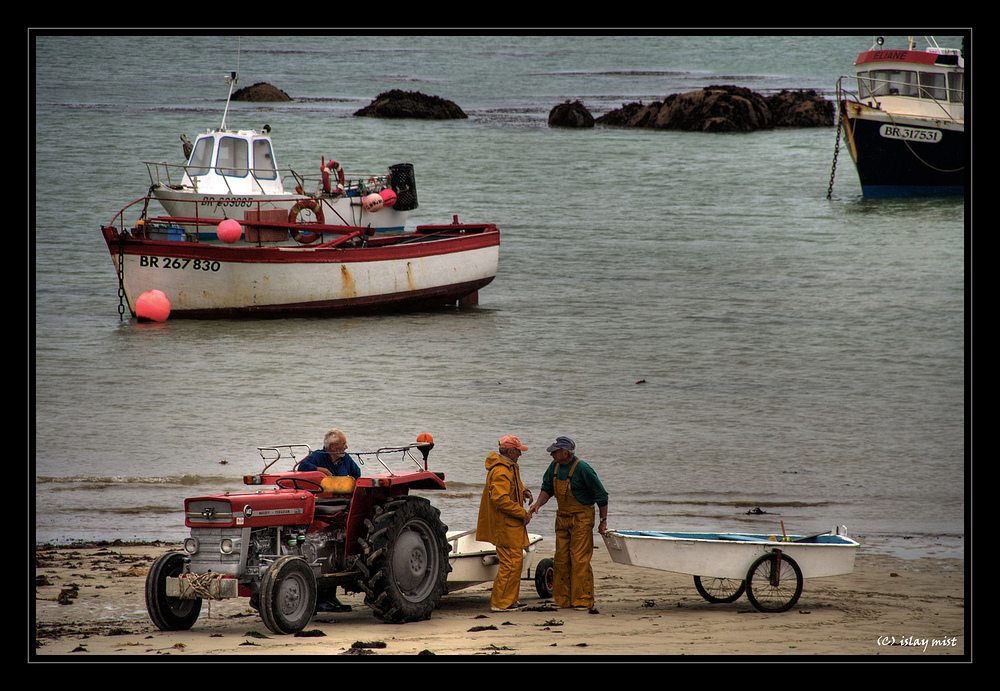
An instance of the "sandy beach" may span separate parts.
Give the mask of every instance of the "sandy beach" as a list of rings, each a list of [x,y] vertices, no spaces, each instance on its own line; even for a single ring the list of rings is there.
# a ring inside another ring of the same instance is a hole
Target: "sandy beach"
[[[601,544],[594,557],[597,612],[557,609],[536,594],[533,583],[522,582],[522,611],[499,614],[489,612],[489,583],[448,594],[430,620],[400,625],[385,624],[376,619],[357,593],[340,597],[352,612],[317,615],[301,634],[289,637],[270,634],[245,598],[207,603],[192,630],[161,633],[146,615],[143,592],[146,572],[156,556],[180,545],[112,544],[39,548],[35,553],[34,628],[29,655],[33,662],[135,661],[141,659],[262,656],[437,656],[442,660],[472,660],[511,656],[534,662],[586,657],[602,661],[667,661],[686,656],[724,656],[733,660],[763,656],[811,656],[913,658],[941,655],[968,661],[964,560],[921,559],[909,560],[859,553],[853,574],[805,580],[802,597],[792,610],[778,614],[759,613],[744,597],[732,604],[709,604],[697,594],[690,576],[614,564]]]

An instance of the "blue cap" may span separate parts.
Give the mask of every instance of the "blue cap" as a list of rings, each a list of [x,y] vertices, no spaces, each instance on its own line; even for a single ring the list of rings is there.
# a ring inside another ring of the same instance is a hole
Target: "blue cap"
[[[559,436],[554,443],[547,448],[547,453],[551,453],[559,449],[567,450],[571,452],[575,451],[576,446],[573,440],[564,436]]]

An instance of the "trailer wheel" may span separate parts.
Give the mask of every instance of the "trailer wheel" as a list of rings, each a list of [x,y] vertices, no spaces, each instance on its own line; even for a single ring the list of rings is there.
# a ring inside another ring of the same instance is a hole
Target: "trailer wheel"
[[[700,595],[707,601],[711,603],[730,603],[736,601],[745,592],[745,581],[737,579],[717,578],[694,576],[695,587]]]
[[[313,570],[302,558],[292,555],[286,555],[277,559],[270,565],[261,581],[259,604],[259,613],[266,627],[275,634],[290,634],[299,632],[309,623],[316,609],[317,593],[316,580]]]
[[[554,584],[554,560],[550,558],[546,558],[539,561],[535,571],[535,585],[537,594],[541,598],[551,598]]]
[[[358,540],[364,553],[359,565],[363,574],[361,585],[366,595],[365,602],[373,610],[376,617],[388,623],[401,623],[428,619],[447,590],[448,554],[451,548],[446,536],[447,528],[440,520],[440,513],[426,498],[408,496],[377,507],[374,517],[366,520],[367,534]]]
[[[176,631],[190,629],[199,617],[202,603],[201,599],[184,599],[166,596],[166,577],[177,577],[183,571],[184,555],[179,552],[168,552],[158,557],[149,570],[145,583],[145,595],[147,611],[154,625],[159,629],[165,631]]]
[[[800,597],[803,586],[803,578],[800,568],[792,558],[776,550],[757,559],[750,568],[746,581],[746,591],[748,599],[758,611],[774,613],[783,612],[792,608]]]

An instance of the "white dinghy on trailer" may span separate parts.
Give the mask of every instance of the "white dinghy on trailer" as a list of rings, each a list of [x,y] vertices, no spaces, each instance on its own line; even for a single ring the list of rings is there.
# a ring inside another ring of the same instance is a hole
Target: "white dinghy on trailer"
[[[840,575],[852,573],[858,543],[846,535],[846,528],[839,526],[828,532],[799,536],[728,533],[705,533],[609,530],[603,537],[613,562],[694,576],[695,588],[708,602],[725,603],[736,601],[744,592],[756,609],[765,612],[782,612],[792,608],[801,596],[804,578]]]

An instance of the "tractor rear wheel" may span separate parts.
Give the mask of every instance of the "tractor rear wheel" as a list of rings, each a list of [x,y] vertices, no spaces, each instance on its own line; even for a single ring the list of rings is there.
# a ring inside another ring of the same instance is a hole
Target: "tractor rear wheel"
[[[426,498],[407,496],[377,507],[374,517],[366,520],[367,534],[358,540],[364,552],[359,565],[364,576],[361,580],[366,604],[372,608],[376,617],[388,623],[402,623],[428,619],[447,590],[448,554],[450,547],[446,537],[447,527],[440,521],[440,513]]]

